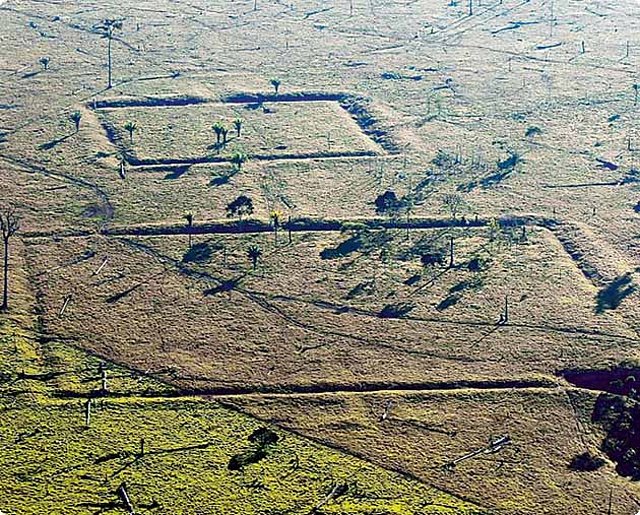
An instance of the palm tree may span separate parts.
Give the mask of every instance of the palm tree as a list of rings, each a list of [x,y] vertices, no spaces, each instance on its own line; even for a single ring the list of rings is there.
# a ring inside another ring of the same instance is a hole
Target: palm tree
[[[129,121],[127,121],[124,126],[124,129],[129,133],[130,139],[130,143],[133,144],[133,135],[136,130],[137,130],[137,126],[135,122]]]
[[[39,59],[39,63],[43,66],[44,70],[47,71],[51,60],[49,57],[43,57]]]
[[[241,132],[243,124],[243,120],[239,118],[238,118],[234,120],[234,126],[236,130],[237,135],[238,139],[241,135]]]
[[[82,113],[78,111],[76,111],[69,116],[69,119],[73,122],[75,126],[76,132],[77,133],[79,132],[80,124],[82,117]]]
[[[255,271],[257,267],[258,262],[262,255],[262,251],[260,247],[256,245],[253,245],[248,248],[247,253],[248,258],[251,260],[253,266],[253,270]]]
[[[4,264],[3,268],[4,274],[3,300],[0,311],[8,311],[8,301],[9,289],[8,285],[9,263],[9,243],[10,239],[19,229],[19,219],[13,207],[3,209],[0,213],[0,226],[4,247]]]
[[[248,162],[248,156],[245,152],[237,151],[231,156],[230,161],[234,166],[238,173],[240,171],[244,163]]]
[[[219,146],[221,144],[221,140],[222,134],[225,129],[222,123],[220,122],[216,122],[212,127],[217,139],[216,144]]]
[[[192,246],[192,230],[194,219],[194,217],[192,213],[187,213],[184,217],[187,223],[187,227],[189,240],[189,248],[193,247]]]
[[[280,80],[276,78],[272,78],[270,81],[271,85],[273,86],[275,91],[275,95],[277,96],[279,92],[279,88],[281,84],[281,82]]]
[[[106,19],[100,24],[93,27],[102,34],[108,41],[108,84],[107,89],[112,89],[112,41],[115,30],[122,29],[122,20],[114,19]]]

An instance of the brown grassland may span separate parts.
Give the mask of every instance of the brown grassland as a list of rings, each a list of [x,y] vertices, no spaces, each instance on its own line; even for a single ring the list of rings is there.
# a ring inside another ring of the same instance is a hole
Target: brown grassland
[[[0,510],[7,513],[123,513],[114,491],[125,478],[142,513],[370,514],[451,513],[630,515],[640,510],[640,416],[635,417],[640,366],[640,152],[638,81],[640,4],[633,0],[415,0],[290,0],[100,2],[9,0],[0,4],[0,206],[14,204],[21,219],[21,230],[10,242],[11,309],[0,317]],[[282,439],[239,473],[227,469],[230,456],[246,456],[247,434],[267,426]],[[82,402],[97,395],[99,363],[107,363],[113,380],[91,427],[83,429]],[[113,88],[107,88],[107,39],[98,25],[104,19],[123,19],[112,40]],[[226,207],[242,194],[253,200],[253,210],[240,218]],[[507,435],[510,443],[450,465],[452,461]],[[403,204],[397,209],[376,209],[376,198],[391,190]],[[156,454],[137,454],[138,435],[154,443]],[[228,143],[216,144],[215,123],[229,128]],[[628,410],[617,418],[602,406],[622,402]],[[585,452],[596,466],[584,471],[574,463]],[[69,116],[81,113],[78,131]],[[243,120],[239,136],[232,122]]]

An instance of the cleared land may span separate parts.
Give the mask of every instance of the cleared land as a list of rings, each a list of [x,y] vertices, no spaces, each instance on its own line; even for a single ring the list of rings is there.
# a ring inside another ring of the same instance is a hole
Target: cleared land
[[[337,102],[323,101],[301,101],[292,103],[282,102],[259,102],[236,105],[207,103],[189,106],[133,107],[99,110],[99,116],[114,140],[122,146],[130,162],[137,164],[152,164],[227,159],[236,151],[246,152],[255,159],[276,159],[280,157],[293,158],[326,154],[339,156],[376,154],[381,152],[380,147],[366,137],[347,113]],[[217,138],[212,128],[215,123],[220,123],[227,127],[229,134],[224,138]],[[137,127],[131,136],[125,128],[129,121]],[[240,136],[234,125],[234,120],[241,120]],[[202,131],[209,125],[210,131]]]
[[[448,490],[494,514],[563,514],[630,513],[640,510],[640,490],[625,462],[639,450],[635,436],[635,377],[640,375],[640,193],[637,84],[639,7],[636,2],[512,0],[482,4],[443,1],[330,3],[307,0],[216,3],[151,1],[94,6],[9,0],[0,7],[0,197],[19,206],[23,230],[12,248],[13,306],[8,323],[3,317],[2,412],[2,485],[11,485],[8,513],[53,512],[62,503],[69,513],[108,512],[121,477],[147,512],[217,510],[234,503],[245,513],[308,513],[341,481],[354,478],[347,494],[324,505],[323,513],[473,513],[473,509],[436,489]],[[239,474],[225,469],[231,457],[249,447],[246,437],[262,424],[254,416],[272,423],[281,440],[268,457]],[[99,386],[98,362],[107,361],[113,380],[92,427],[83,431],[82,401]],[[123,16],[124,24],[113,39],[114,88],[106,90],[106,40],[94,26],[102,19]],[[512,445],[445,470],[444,463],[508,434]],[[242,221],[227,219],[227,205],[241,194],[252,198],[255,211]],[[376,213],[375,199],[390,190],[405,204],[400,212]],[[215,122],[223,122],[231,132],[229,144],[216,148]],[[588,451],[594,470],[570,468],[575,457]],[[606,392],[626,406],[620,414],[605,410]],[[239,170],[227,161],[239,149],[250,159]],[[277,237],[267,224],[274,210],[282,214]],[[136,430],[146,438],[150,455],[140,458]],[[166,99],[199,99],[207,103],[167,106]],[[213,442],[217,445],[173,455],[170,450]],[[305,458],[292,476],[286,465],[294,454]],[[192,251],[184,216],[195,215]],[[254,271],[248,252],[255,244],[262,250]],[[76,110],[83,115],[78,133],[68,117]],[[242,136],[235,136],[232,120],[243,118]],[[190,473],[173,476],[178,458]],[[411,482],[377,466],[412,474]],[[628,417],[627,440],[615,433]],[[453,266],[448,266],[451,237],[456,245]],[[280,79],[280,98],[274,98],[272,78]],[[124,127],[128,121],[137,124],[132,139]],[[122,154],[128,161],[123,179],[119,165]],[[56,458],[39,465],[44,451]],[[46,71],[38,59],[50,57]]]

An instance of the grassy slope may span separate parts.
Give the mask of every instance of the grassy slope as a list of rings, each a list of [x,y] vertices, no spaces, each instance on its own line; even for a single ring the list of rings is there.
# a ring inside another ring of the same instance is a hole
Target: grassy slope
[[[257,420],[197,398],[136,397],[166,392],[168,387],[109,365],[109,384],[113,394],[128,394],[122,398],[103,398],[95,401],[90,428],[84,425],[84,400],[56,398],[64,391],[85,395],[99,387],[98,360],[58,343],[39,343],[7,318],[0,322],[1,345],[0,422],[0,480],[3,489],[0,509],[9,514],[49,514],[122,513],[114,491],[124,481],[139,513],[307,513],[328,494],[336,483],[349,483],[348,494],[322,508],[325,513],[362,514],[374,511],[395,514],[440,513],[444,514],[481,513],[477,509],[446,494],[354,458],[309,442],[284,431],[277,431],[281,441],[270,448],[265,459],[241,472],[228,471],[227,464],[232,456],[255,448],[246,438],[261,425]],[[48,372],[65,372],[53,379],[41,380],[36,376]],[[142,437],[145,441],[145,455],[138,454]],[[31,379],[20,379],[19,373],[26,373]]]

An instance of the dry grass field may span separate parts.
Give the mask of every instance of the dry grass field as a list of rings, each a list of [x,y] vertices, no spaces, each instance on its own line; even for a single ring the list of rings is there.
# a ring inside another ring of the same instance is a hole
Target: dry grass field
[[[13,204],[22,223],[10,246],[10,310],[1,316],[0,408],[0,510],[5,513],[123,513],[114,490],[126,478],[141,513],[380,514],[466,513],[631,515],[640,509],[640,467],[629,469],[639,451],[636,375],[640,374],[640,151],[638,80],[640,4],[633,0],[415,0],[290,0],[91,2],[7,1],[0,3],[0,208]],[[228,459],[249,446],[245,435],[266,424],[281,437],[277,447],[242,473],[227,470]],[[83,429],[82,403],[100,387],[96,372],[104,361],[112,376],[90,429]],[[447,464],[506,435],[509,443],[451,466]],[[241,217],[227,207],[244,194],[253,207]],[[216,122],[229,129],[227,144],[217,144]],[[392,191],[398,203],[380,210],[380,197]],[[149,456],[136,455],[139,436],[149,440]],[[293,476],[286,470],[292,453],[302,459]],[[121,20],[109,40],[101,22]],[[108,87],[107,50],[111,46],[113,85]],[[575,459],[588,451],[587,466]]]

